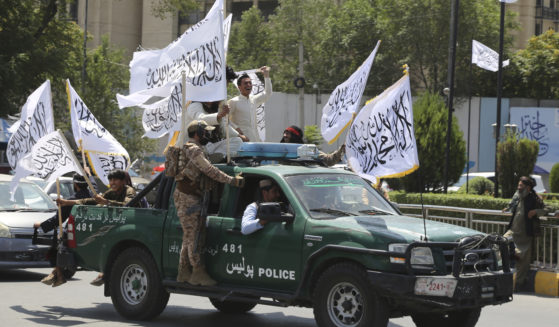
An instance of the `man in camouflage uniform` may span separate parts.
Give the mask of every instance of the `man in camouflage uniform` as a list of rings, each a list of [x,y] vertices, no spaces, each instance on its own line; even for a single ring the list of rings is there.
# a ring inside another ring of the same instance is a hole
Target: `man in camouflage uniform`
[[[202,120],[193,120],[187,127],[188,134],[190,139],[180,150],[179,155],[178,167],[175,177],[177,182],[174,197],[174,201],[183,231],[183,239],[177,278],[177,282],[187,282],[193,285],[211,286],[217,284],[207,273],[201,258],[201,246],[196,246],[197,238],[203,239],[203,235],[198,235],[204,227],[200,218],[202,207],[202,194],[212,189],[216,182],[230,184],[237,187],[242,187],[244,180],[241,176],[230,176],[219,170],[208,161],[207,156],[200,147],[208,143],[210,133],[214,128]]]

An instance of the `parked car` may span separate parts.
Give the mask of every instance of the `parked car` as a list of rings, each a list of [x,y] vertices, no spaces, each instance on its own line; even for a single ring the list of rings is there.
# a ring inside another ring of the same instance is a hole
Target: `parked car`
[[[60,191],[61,197],[65,199],[69,198],[75,194],[73,186],[73,177],[59,177],[60,185]],[[56,199],[57,193],[56,181],[52,181],[46,185],[43,189],[50,197]]]
[[[10,201],[10,182],[14,176],[1,174],[0,179],[0,221],[0,269],[15,268],[28,268],[49,267],[50,265],[46,255],[50,245],[31,244],[34,232],[33,223],[39,221],[43,221],[53,216],[56,212],[56,205],[40,187],[28,180],[21,180],[15,194],[15,201]],[[52,237],[53,232],[44,233],[39,229],[37,237],[44,244],[48,244]]]
[[[495,182],[495,172],[473,172],[468,174],[462,174],[460,178],[456,183],[449,187],[448,186],[448,191],[453,191],[455,192],[459,190],[462,185],[466,184],[466,180],[470,180],[470,182],[473,178],[481,176],[487,178],[493,182]],[[532,175],[530,176],[536,180],[536,184],[535,191],[538,193],[546,193],[547,191],[544,186],[542,178],[540,175]]]

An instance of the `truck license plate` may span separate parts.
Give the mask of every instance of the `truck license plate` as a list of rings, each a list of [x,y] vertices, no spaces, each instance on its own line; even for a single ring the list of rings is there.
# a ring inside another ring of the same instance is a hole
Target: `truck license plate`
[[[424,277],[418,277],[415,282],[414,293],[418,295],[443,296],[452,297],[454,293],[457,284],[457,280],[453,279]]]

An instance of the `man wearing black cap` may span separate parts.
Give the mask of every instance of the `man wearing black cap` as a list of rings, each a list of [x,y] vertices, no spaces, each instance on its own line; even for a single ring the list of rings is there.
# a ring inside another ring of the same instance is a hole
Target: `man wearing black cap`
[[[75,193],[67,200],[74,200],[90,198],[91,194],[88,188],[88,185],[84,177],[76,173],[73,177],[73,186]],[[62,271],[59,267],[55,266],[55,269],[46,277],[41,280],[41,282],[47,285],[51,285],[54,287],[58,286],[66,282],[62,273]],[[58,213],[52,217],[42,222],[35,222],[33,226],[36,228],[41,228],[46,233],[54,229],[56,232],[59,225]],[[53,245],[49,251],[49,255],[51,260],[51,264],[56,265],[57,233],[53,233]],[[61,215],[63,223],[67,219],[73,206],[61,206]],[[56,199],[59,204],[61,199]]]
[[[202,120],[194,120],[188,125],[187,129],[189,140],[181,149],[178,161],[178,171],[175,176],[176,184],[174,195],[174,202],[183,232],[183,238],[177,277],[177,282],[187,282],[193,285],[211,286],[216,283],[207,273],[201,257],[201,247],[196,244],[199,239],[205,239],[200,235],[203,228],[201,219],[202,209],[202,197],[205,192],[209,192],[218,183],[227,183],[237,187],[243,187],[244,181],[242,176],[229,176],[211,164],[200,147],[208,143],[210,136],[210,132],[215,129]]]

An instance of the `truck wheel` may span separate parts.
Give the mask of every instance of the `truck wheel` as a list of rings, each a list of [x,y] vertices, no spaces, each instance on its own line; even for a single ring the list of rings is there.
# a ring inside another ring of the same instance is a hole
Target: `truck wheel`
[[[475,308],[473,309],[468,309],[452,311],[444,314],[435,314],[431,313],[421,314],[413,314],[412,319],[417,327],[443,326],[462,327],[471,327],[475,326],[479,318],[481,312],[481,308]]]
[[[353,264],[345,263],[341,263],[328,268],[319,278],[314,291],[313,296],[314,300],[313,307],[314,316],[318,326],[323,327],[355,327],[368,326],[372,327],[387,326],[388,322],[388,310],[385,303],[373,291],[366,275],[365,270]]]
[[[145,249],[134,247],[125,250],[119,254],[115,261],[111,271],[109,284],[112,302],[119,314],[128,319],[137,320],[149,320],[159,315],[164,309],[167,304],[169,298],[169,294],[162,285],[161,278],[154,261],[151,255]]]
[[[229,314],[239,314],[248,312],[256,306],[256,303],[246,302],[232,301],[224,300],[226,301],[221,301],[217,299],[213,298],[209,298],[209,299],[213,306],[221,312]]]

